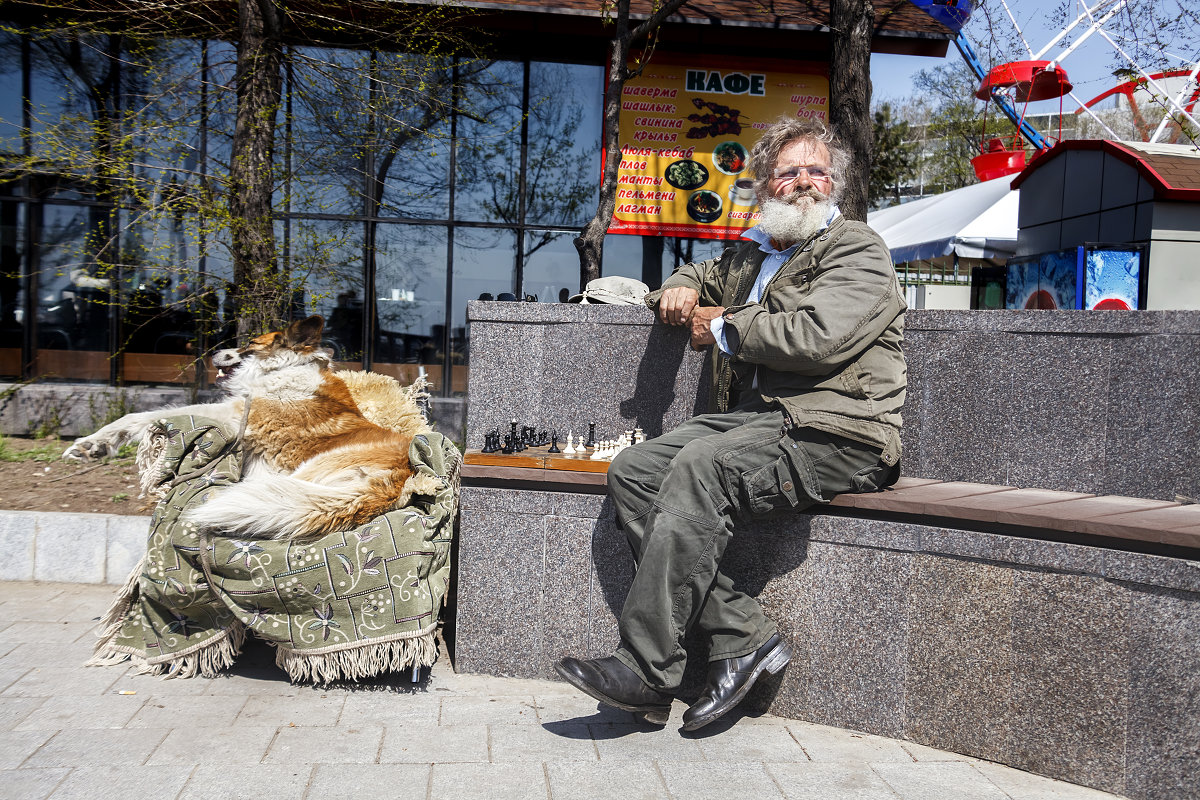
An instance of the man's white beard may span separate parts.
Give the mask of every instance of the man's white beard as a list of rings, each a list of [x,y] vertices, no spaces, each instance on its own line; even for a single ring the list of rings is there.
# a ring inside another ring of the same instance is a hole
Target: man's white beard
[[[770,198],[761,204],[761,218],[756,225],[778,243],[788,246],[805,240],[825,227],[832,205],[828,197],[818,201],[811,197],[803,196],[790,202],[780,198]]]

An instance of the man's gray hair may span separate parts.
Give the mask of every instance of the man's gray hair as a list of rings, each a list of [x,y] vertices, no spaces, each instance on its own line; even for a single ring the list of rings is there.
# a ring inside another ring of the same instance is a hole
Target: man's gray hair
[[[753,147],[749,155],[748,169],[754,174],[754,188],[760,204],[771,196],[767,186],[780,153],[785,147],[798,140],[806,140],[823,145],[829,152],[832,178],[831,201],[836,204],[841,197],[844,189],[844,176],[849,165],[849,153],[831,129],[817,119],[794,118],[785,116],[778,119],[771,127],[767,129]]]

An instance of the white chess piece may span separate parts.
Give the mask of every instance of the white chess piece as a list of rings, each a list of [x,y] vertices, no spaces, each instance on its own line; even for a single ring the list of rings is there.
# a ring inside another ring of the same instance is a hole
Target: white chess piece
[[[568,434],[566,446],[563,450],[563,454],[574,454],[576,451],[573,445],[573,436],[570,431]]]
[[[591,460],[603,460],[603,456],[605,443],[603,440],[599,440],[591,456]]]
[[[644,432],[639,426],[637,429],[635,427],[633,444],[639,444],[645,441],[646,439]]]

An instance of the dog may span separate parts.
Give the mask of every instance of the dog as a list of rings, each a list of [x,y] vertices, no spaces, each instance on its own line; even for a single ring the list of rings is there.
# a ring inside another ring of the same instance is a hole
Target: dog
[[[320,347],[325,320],[316,315],[291,324],[287,329],[258,336],[242,348],[219,350],[211,359],[218,372],[217,385],[230,396],[224,401],[170,409],[171,415],[195,415],[213,419],[232,432],[242,431],[243,473],[240,481],[213,494],[210,499],[189,511],[185,518],[201,527],[252,538],[301,539],[352,529],[406,503],[423,484],[414,478],[408,455],[413,435],[393,431],[369,421],[360,410],[345,382],[332,371],[330,353]],[[129,441],[142,441],[153,424],[164,417],[164,410],[129,414],[76,441],[62,454],[65,459],[83,460],[105,456]]]

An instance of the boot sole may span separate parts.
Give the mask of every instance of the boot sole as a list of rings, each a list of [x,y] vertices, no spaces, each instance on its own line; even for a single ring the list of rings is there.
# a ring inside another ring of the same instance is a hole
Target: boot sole
[[[742,701],[764,671],[773,675],[778,673],[790,662],[792,655],[791,647],[782,639],[753,669],[749,678],[735,694],[721,706],[714,709],[705,715],[686,722],[682,726],[683,730],[692,731],[706,726],[734,708]]]
[[[554,667],[557,674],[570,684],[594,699],[608,706],[633,713],[650,724],[665,726],[669,720],[670,710],[670,705],[634,705],[622,702],[607,696],[576,676],[561,669],[557,663]]]

